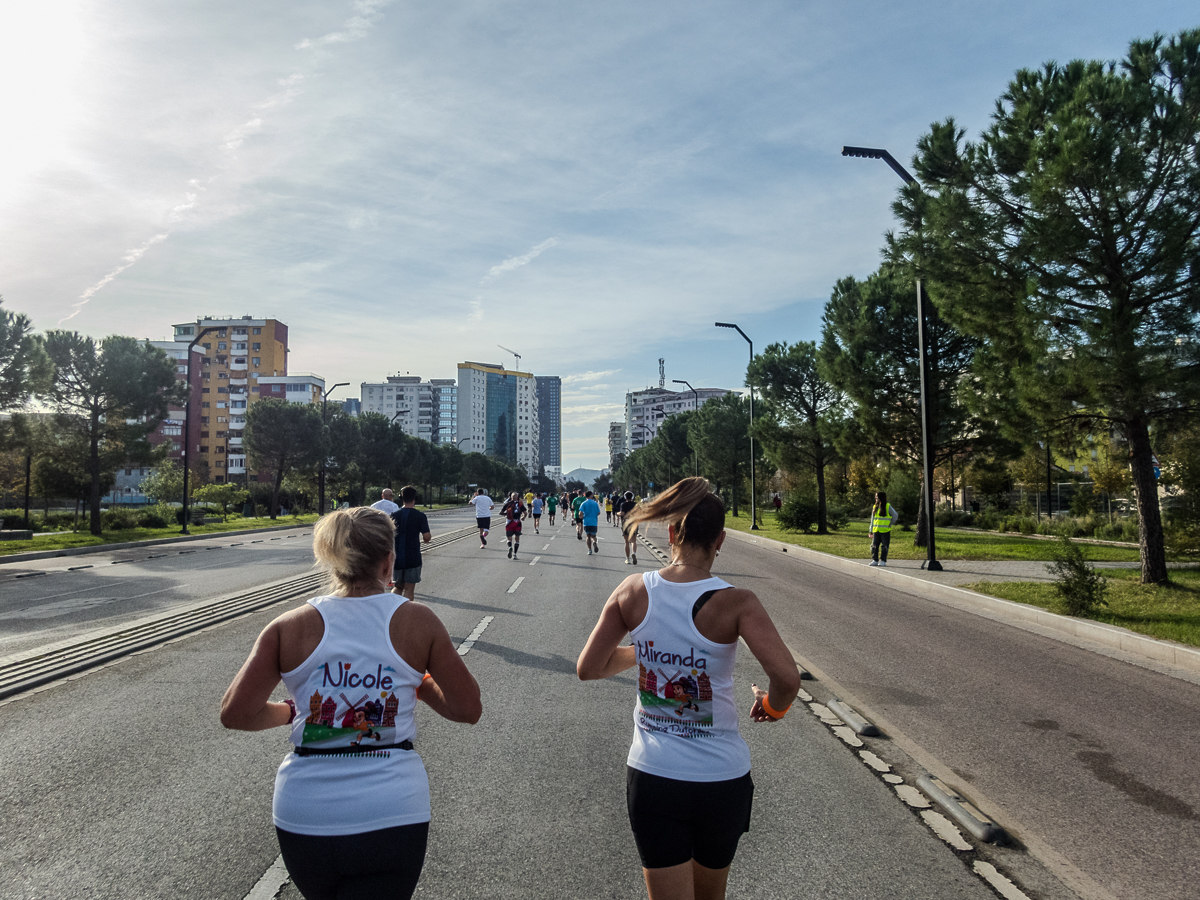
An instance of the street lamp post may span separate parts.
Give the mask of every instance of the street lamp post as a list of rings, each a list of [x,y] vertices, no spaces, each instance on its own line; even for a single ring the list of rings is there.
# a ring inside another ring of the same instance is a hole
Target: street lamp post
[[[941,571],[943,567],[936,558],[933,498],[933,431],[931,393],[932,385],[929,371],[928,296],[919,277],[916,281],[922,418],[923,496],[927,520],[927,560],[921,567],[931,571]],[[909,184],[916,184],[917,180],[887,151],[882,149],[843,146],[842,155],[847,157],[879,159],[887,163],[902,180]]]
[[[753,386],[749,384],[750,390],[750,437],[751,497],[752,530],[758,530],[756,510],[756,490],[753,434],[754,397]],[[753,351],[753,342],[737,324],[717,322],[714,326],[735,329],[749,344],[750,362],[752,365],[754,356]]]
[[[220,329],[214,327],[208,327],[200,330],[193,340],[189,344],[187,349],[186,370],[186,387],[185,418],[183,442],[183,497],[182,504],[183,520],[181,533],[185,535],[189,534],[189,482],[190,460],[189,446],[191,437],[192,405],[191,399],[192,387],[192,351],[195,345],[206,335]]]
[[[694,405],[697,411],[699,409],[698,392],[690,384],[687,380],[672,379],[673,383],[681,383],[686,385],[693,395]],[[693,448],[694,470],[694,475],[698,477],[698,456]]]
[[[325,515],[326,483],[327,453],[322,456],[321,466],[319,476],[319,516]],[[322,400],[322,414],[323,430],[327,425],[327,420],[326,413],[328,396],[339,387],[347,386],[351,383],[336,383],[323,393]]]

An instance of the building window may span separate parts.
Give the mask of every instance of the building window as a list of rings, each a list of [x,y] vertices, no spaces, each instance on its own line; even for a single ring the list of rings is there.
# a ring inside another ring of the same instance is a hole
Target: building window
[[[256,352],[261,351],[261,343],[256,342],[252,344],[251,350]]]
[[[201,403],[202,408],[209,408],[211,404],[207,401],[202,401],[202,405]],[[205,392],[207,392],[207,389],[205,389]]]
[[[201,390],[202,394],[208,394],[211,390],[207,387],[202,387]]]
[[[202,416],[201,419],[201,424],[209,424],[209,417],[207,416]]]
[[[252,333],[255,335],[260,335],[262,331],[261,327],[256,327],[252,329]]]
[[[200,436],[202,439],[206,439],[210,436],[208,431],[207,430],[203,430],[200,432]]]
[[[201,445],[199,449],[200,453],[208,453],[209,449],[210,448],[206,445]]]
[[[261,357],[252,357],[252,365],[256,368],[260,366],[261,362]]]
[[[220,351],[223,351],[227,349],[227,343],[223,341],[219,341],[217,349]]]

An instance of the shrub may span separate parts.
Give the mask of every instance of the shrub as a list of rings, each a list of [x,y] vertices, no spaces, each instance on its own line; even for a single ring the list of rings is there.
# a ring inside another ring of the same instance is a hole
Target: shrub
[[[133,509],[117,508],[101,512],[101,526],[104,531],[120,531],[136,529],[139,524],[138,515]]]
[[[849,520],[849,516],[842,506],[835,504],[827,503],[827,525],[832,530],[837,530],[845,526]]]
[[[973,524],[974,520],[971,514],[963,510],[951,509],[948,503],[940,503],[935,508],[935,526],[940,527],[969,527]]]
[[[792,494],[777,513],[778,520],[784,529],[792,531],[807,532],[816,524],[818,515],[818,504],[815,498],[796,494]]]
[[[154,506],[143,510],[138,517],[139,525],[144,528],[150,528],[159,529],[167,527],[168,523],[168,515],[158,506]]]
[[[1077,616],[1084,614],[1099,606],[1107,606],[1104,596],[1107,589],[1107,581],[1084,558],[1079,546],[1063,535],[1053,553],[1054,563],[1046,567],[1055,578],[1055,584],[1064,608],[1068,615]]]
[[[1166,529],[1165,538],[1167,552],[1172,556],[1183,559],[1194,560],[1200,558],[1200,525],[1193,523],[1178,522],[1169,524]]]

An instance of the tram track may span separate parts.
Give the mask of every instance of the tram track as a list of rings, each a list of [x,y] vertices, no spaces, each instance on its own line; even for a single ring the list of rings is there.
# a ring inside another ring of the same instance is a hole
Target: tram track
[[[266,586],[195,604],[179,611],[162,613],[122,626],[117,626],[80,638],[25,652],[0,661],[0,701],[187,635],[301,596],[311,596],[322,587],[326,579],[325,573],[313,572]],[[421,549],[428,552],[476,534],[478,529],[472,526],[437,535]]]

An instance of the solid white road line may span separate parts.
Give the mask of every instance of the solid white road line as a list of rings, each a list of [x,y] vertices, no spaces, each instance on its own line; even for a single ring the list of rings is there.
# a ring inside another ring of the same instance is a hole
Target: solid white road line
[[[511,594],[515,592],[516,590],[524,580],[524,576],[522,576],[517,578],[507,591],[507,593]]]
[[[243,900],[275,900],[289,878],[286,868],[280,854],[260,879],[251,889]]]

